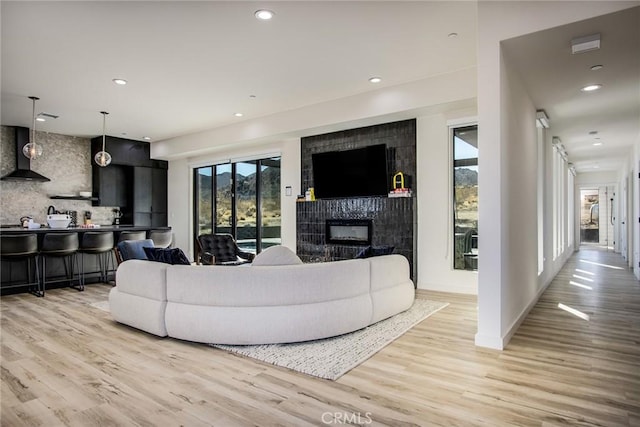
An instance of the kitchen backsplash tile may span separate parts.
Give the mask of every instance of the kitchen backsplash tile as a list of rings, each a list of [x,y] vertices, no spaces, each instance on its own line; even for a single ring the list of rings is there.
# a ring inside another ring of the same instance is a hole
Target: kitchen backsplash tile
[[[20,217],[27,215],[33,216],[35,222],[45,224],[48,205],[53,205],[58,211],[78,210],[78,221],[82,219],[85,211],[92,211],[92,222],[96,224],[112,224],[112,207],[93,207],[90,201],[49,199],[53,195],[78,194],[79,191],[92,191],[92,170],[90,155],[90,139],[37,131],[36,140],[43,148],[43,156],[31,162],[31,169],[49,178],[51,182],[9,181],[0,181],[0,225],[18,224]],[[15,128],[7,126],[0,126],[1,143],[0,148],[0,177],[15,170]]]

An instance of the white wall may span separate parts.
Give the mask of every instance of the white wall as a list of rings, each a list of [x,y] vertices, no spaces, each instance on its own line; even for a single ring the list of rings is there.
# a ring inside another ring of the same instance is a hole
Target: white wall
[[[468,293],[473,294],[477,293],[477,271],[453,270],[452,177],[452,160],[450,156],[451,138],[448,127],[451,121],[459,121],[473,124],[476,120],[476,109],[472,108],[417,118],[417,156],[418,222],[417,232],[418,238],[417,260],[418,266],[418,288],[446,292]],[[484,173],[481,168],[479,174]]]
[[[412,118],[450,110],[453,105],[462,108],[475,105],[476,83],[476,69],[473,67],[396,86],[387,87],[353,96],[271,115],[243,121],[232,125],[180,137],[154,142],[151,146],[151,158],[167,160],[205,155],[219,149],[234,150],[240,145],[280,140],[293,137],[307,136]]]
[[[300,139],[294,138],[263,144],[249,146],[245,145],[234,149],[222,149],[206,155],[169,161],[169,185],[168,189],[169,199],[169,224],[172,228],[174,235],[174,246],[182,248],[188,255],[190,259],[194,259],[193,212],[193,168],[218,163],[222,160],[240,161],[244,159],[252,159],[281,155],[281,209],[282,219],[281,234],[282,244],[295,251],[296,247],[296,208],[295,203],[296,195],[300,193]],[[292,196],[286,196],[284,189],[288,186],[292,186]]]
[[[537,255],[535,225],[530,230],[516,226],[517,221],[530,220],[528,209],[535,211],[535,190],[531,196],[523,194],[524,189],[535,189],[534,170],[514,168],[512,160],[523,159],[516,149],[527,149],[519,139],[531,140],[529,123],[514,123],[522,119],[535,107],[526,98],[519,101],[520,91],[514,73],[503,61],[500,41],[633,6],[634,2],[576,2],[496,1],[478,3],[478,71],[479,163],[483,171],[479,175],[479,236],[491,236],[479,239],[479,252],[486,255],[479,257],[478,302],[479,307],[477,345],[500,349],[504,348],[526,311],[536,301],[538,284],[536,262]],[[524,198],[523,207],[516,202],[520,197]],[[505,107],[512,106],[518,109],[512,112]],[[534,109],[531,121],[536,117]]]
[[[300,194],[300,137],[417,117],[421,124],[424,117],[440,117],[418,130],[418,166],[417,179],[424,194],[429,194],[432,188],[438,194],[437,203],[443,207],[438,218],[448,215],[449,189],[442,179],[449,171],[447,120],[453,117],[475,114],[475,96],[476,90],[475,69],[466,69],[452,73],[358,95],[351,97],[246,121],[233,125],[152,144],[152,157],[169,160],[169,225],[173,227],[176,245],[191,253],[193,245],[192,227],[193,207],[191,166],[201,166],[217,160],[259,155],[265,153],[281,152],[283,157],[281,166],[283,192],[286,185],[293,186],[293,195],[282,200],[282,243],[295,250],[296,242],[295,195]],[[424,220],[419,208],[418,245],[425,254],[438,253],[436,258],[418,255],[418,276],[427,280],[417,285],[424,288],[474,293],[477,286],[474,273],[451,271],[440,243],[447,239],[447,231],[428,217]],[[435,170],[438,181],[429,181],[427,174]],[[439,154],[430,156],[429,149],[433,149]],[[421,228],[425,220],[429,226]]]

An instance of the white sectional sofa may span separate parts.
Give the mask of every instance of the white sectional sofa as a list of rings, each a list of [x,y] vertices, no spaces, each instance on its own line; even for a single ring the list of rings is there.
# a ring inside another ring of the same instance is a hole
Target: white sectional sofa
[[[128,260],[118,267],[116,280],[117,286],[111,290],[109,299],[112,316],[117,321],[159,336],[165,336],[197,342],[238,345],[295,342],[325,338],[350,332],[367,326],[410,308],[414,299],[414,286],[409,276],[409,265],[405,257],[397,254],[370,258],[311,264],[260,266],[221,266],[173,265],[141,260]]]

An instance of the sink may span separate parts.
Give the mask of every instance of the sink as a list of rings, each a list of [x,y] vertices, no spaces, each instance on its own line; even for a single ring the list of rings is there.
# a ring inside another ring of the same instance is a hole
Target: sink
[[[50,228],[55,229],[64,229],[68,227],[71,221],[71,217],[66,214],[48,214],[47,217],[47,223]]]

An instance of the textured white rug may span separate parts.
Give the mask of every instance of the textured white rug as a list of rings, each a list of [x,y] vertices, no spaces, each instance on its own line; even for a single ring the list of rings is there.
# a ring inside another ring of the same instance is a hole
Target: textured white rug
[[[366,360],[426,318],[450,304],[420,299],[416,299],[412,307],[404,312],[365,328],[351,333],[326,339],[299,343],[260,345],[236,346],[212,344],[212,346],[221,349],[310,375],[331,380],[336,380],[350,370]]]

